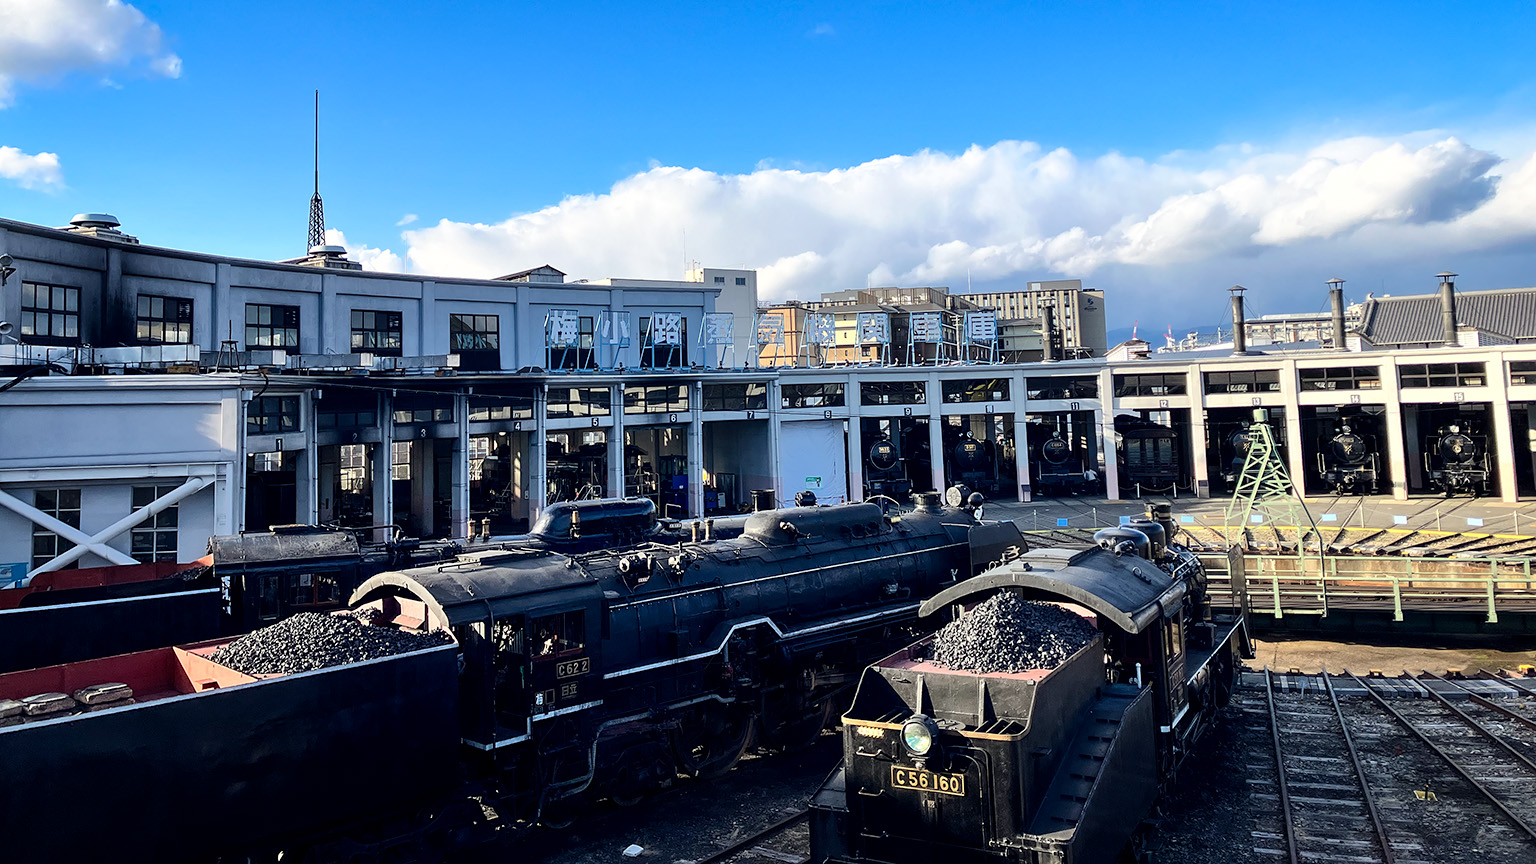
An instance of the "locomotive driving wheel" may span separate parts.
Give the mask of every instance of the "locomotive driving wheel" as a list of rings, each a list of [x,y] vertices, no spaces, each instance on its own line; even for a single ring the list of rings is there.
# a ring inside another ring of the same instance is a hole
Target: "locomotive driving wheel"
[[[833,715],[834,711],[834,699],[828,698],[806,707],[806,713],[799,718],[787,719],[770,729],[765,728],[763,738],[764,747],[776,752],[793,752],[807,748],[815,743]]]
[[[686,775],[699,779],[715,779],[729,772],[742,758],[751,744],[753,736],[753,720],[751,716],[736,712],[706,711],[679,733],[676,747],[679,767]]]

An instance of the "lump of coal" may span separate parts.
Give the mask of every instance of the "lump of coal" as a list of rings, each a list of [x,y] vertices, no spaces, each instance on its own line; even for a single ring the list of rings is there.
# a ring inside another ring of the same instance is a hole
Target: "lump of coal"
[[[982,673],[1009,672],[1053,668],[1094,639],[1098,632],[1089,620],[1053,604],[1023,600],[1013,592],[1003,591],[976,606],[937,632],[933,642],[933,662],[954,670]]]
[[[319,613],[300,613],[278,623],[238,638],[212,655],[214,662],[249,675],[292,674],[380,658],[441,645],[451,641],[445,632],[417,633],[364,623],[351,615],[335,615]]]

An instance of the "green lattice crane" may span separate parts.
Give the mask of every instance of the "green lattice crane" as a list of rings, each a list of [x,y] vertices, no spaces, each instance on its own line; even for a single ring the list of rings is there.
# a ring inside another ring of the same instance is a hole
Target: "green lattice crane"
[[[1225,512],[1229,543],[1238,543],[1255,515],[1260,516],[1262,523],[1270,526],[1293,525],[1297,530],[1298,558],[1308,557],[1308,535],[1317,542],[1316,550],[1319,578],[1325,572],[1323,559],[1324,551],[1321,535],[1305,503],[1297,493],[1275,444],[1272,431],[1266,422],[1257,418],[1248,428],[1248,450],[1232,497]]]

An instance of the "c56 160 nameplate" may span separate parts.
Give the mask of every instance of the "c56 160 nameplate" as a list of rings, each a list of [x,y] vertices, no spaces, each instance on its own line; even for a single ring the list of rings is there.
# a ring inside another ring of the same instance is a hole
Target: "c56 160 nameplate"
[[[917,790],[964,797],[964,774],[945,774],[919,769],[897,766],[891,766],[892,785],[897,788]]]

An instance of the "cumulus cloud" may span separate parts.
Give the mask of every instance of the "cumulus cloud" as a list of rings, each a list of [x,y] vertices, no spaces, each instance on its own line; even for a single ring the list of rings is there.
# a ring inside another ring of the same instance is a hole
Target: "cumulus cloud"
[[[0,109],[12,103],[17,82],[46,82],[78,71],[141,66],[147,74],[176,79],[181,73],[181,59],[166,48],[166,39],[160,27],[148,19],[140,10],[119,0],[0,0]]]
[[[327,229],[325,233],[326,244],[340,246],[346,249],[351,258],[359,262],[364,270],[391,272],[404,272],[406,268],[403,258],[390,250],[371,247],[365,244],[349,242],[343,232],[338,229]]]
[[[28,154],[14,147],[0,145],[0,177],[13,182],[25,189],[55,189],[63,185],[62,172],[58,154],[47,152]]]
[[[626,276],[678,279],[685,230],[688,255],[704,262],[743,262],[760,270],[760,293],[764,298],[813,297],[825,291],[883,284],[1016,287],[1026,279],[1081,278],[1110,292],[1113,317],[1168,309],[1170,302],[1213,292],[1235,282],[1262,286],[1288,279],[1375,278],[1395,262],[1439,256],[1428,273],[1455,264],[1455,254],[1514,249],[1527,270],[1536,267],[1536,140],[1500,156],[1445,133],[1416,133],[1392,138],[1348,138],[1299,149],[1267,149],[1245,144],[1143,160],[1115,153],[1090,158],[1024,141],[1006,141],[953,154],[924,151],[821,172],[764,167],[740,175],[661,165],[621,180],[604,194],[572,196],[552,206],[491,224],[444,221],[403,231],[410,270],[448,275],[492,276],[548,261],[581,277]]]

